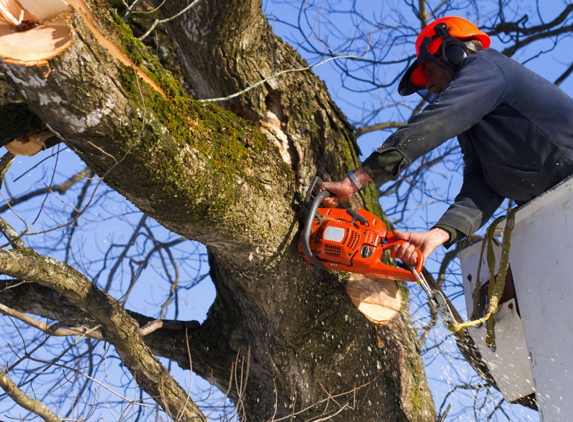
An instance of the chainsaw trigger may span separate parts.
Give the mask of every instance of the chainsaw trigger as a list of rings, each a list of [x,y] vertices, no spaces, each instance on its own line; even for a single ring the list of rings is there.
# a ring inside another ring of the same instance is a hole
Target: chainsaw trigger
[[[383,244],[383,250],[391,249],[390,253],[392,258],[396,258],[394,252],[394,247],[401,244],[405,243],[405,241],[400,239],[395,239],[390,233],[387,238],[392,239]],[[416,248],[415,250],[417,257],[417,261],[415,267],[417,273],[421,274],[424,264],[424,257],[421,251]]]

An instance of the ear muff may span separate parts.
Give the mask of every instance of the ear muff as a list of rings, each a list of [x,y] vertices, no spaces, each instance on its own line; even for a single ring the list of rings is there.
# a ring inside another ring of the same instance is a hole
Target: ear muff
[[[463,61],[468,55],[468,47],[460,40],[451,36],[448,28],[445,23],[441,23],[435,26],[435,33],[442,39],[441,50],[441,56],[443,60],[455,70],[457,70]]]
[[[443,56],[445,61],[457,70],[463,61],[468,55],[468,50],[466,46],[458,40],[454,39],[456,42],[449,45],[445,45],[443,49]]]

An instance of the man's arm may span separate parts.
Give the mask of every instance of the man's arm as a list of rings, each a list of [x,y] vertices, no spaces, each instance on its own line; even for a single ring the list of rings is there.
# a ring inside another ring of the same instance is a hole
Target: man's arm
[[[372,180],[381,183],[388,179],[397,175],[401,169],[422,155],[440,145],[447,140],[463,133],[472,127],[503,100],[504,90],[504,80],[499,69],[479,52],[465,60],[457,76],[434,104],[429,105],[421,114],[412,117],[408,124],[400,128],[366,159],[356,174],[360,184]],[[501,203],[503,199],[485,185],[480,163],[475,159],[469,169],[464,170],[464,185],[455,202],[431,230],[422,234],[409,232],[404,234],[407,245],[402,247],[406,250],[412,245],[423,251],[426,257],[439,245],[457,240],[450,237],[452,233],[462,233],[461,237],[466,236],[481,227],[489,218]],[[323,188],[338,196],[339,200],[332,197],[322,202],[328,206],[335,206],[340,202],[346,202],[360,188],[347,177],[339,182],[324,183]],[[402,254],[408,261],[409,255],[405,250]],[[363,176],[362,169],[367,175]]]
[[[444,214],[433,228],[426,232],[402,232],[395,229],[394,234],[398,239],[406,240],[404,244],[394,248],[394,256],[411,265],[416,263],[415,248],[421,251],[426,260],[438,246],[444,245],[447,247],[476,231],[488,221],[502,202],[504,198],[496,193],[486,185],[481,164],[474,157],[471,152],[465,152],[464,157],[464,180],[462,188],[455,201]]]
[[[421,250],[425,261],[436,248],[444,244],[448,247],[477,230],[487,222],[504,199],[488,187],[485,182],[481,165],[471,152],[465,152],[464,157],[464,182],[462,188],[455,201],[432,229],[426,232],[408,232],[394,231],[396,237],[406,242],[393,249],[395,257],[411,265],[416,264],[417,258],[414,249]],[[324,200],[323,205],[328,206],[337,206],[339,202],[344,202],[361,189],[348,176],[346,178],[339,182],[324,182],[322,188],[329,191],[334,195]],[[360,185],[368,183],[372,178],[362,165],[353,172]],[[395,157],[388,161],[388,167],[398,167],[400,160]]]
[[[464,156],[464,161],[463,184],[459,194],[456,196],[455,201],[447,210],[434,227],[439,226],[446,226],[454,229],[462,235],[458,238],[452,240],[459,240],[475,232],[487,222],[505,199],[487,186],[481,164],[471,151],[465,151]]]

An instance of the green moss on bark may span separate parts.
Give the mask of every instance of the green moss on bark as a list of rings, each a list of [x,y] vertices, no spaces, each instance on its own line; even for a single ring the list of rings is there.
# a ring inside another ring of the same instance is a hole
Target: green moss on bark
[[[113,23],[120,29],[119,47],[162,88],[167,98],[137,77],[133,69],[122,65],[120,74],[122,86],[134,109],[140,110],[141,116],[133,121],[126,131],[115,135],[117,139],[130,139],[115,155],[135,162],[135,170],[146,177],[136,178],[134,188],[141,192],[159,189],[161,197],[149,198],[165,209],[179,208],[180,213],[174,213],[172,221],[184,223],[211,216],[214,220],[222,218],[224,212],[238,201],[239,185],[246,183],[254,190],[253,195],[265,195],[264,188],[252,174],[253,158],[268,153],[268,157],[279,157],[276,149],[256,127],[236,115],[213,104],[198,102],[188,97],[178,82],[160,65],[156,56],[150,53],[147,47],[134,38],[129,28],[117,16]],[[285,180],[293,180],[291,170],[279,159],[273,159],[274,172],[282,173]],[[123,175],[111,172],[106,177],[122,177]],[[146,161],[137,160],[139,155],[149,157]],[[189,201],[182,207],[181,201]],[[209,178],[203,176],[209,174]]]

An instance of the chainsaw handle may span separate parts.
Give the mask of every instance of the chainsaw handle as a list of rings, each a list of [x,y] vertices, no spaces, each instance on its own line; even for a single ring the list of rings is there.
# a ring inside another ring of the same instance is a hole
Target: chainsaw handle
[[[313,264],[316,268],[327,269],[322,262],[312,254],[309,243],[309,239],[311,234],[314,217],[322,201],[331,195],[331,193],[325,190],[317,194],[313,201],[311,205],[305,222],[304,229],[302,235],[302,250],[305,255]]]
[[[416,248],[415,251],[418,257],[417,262],[414,268],[415,268],[416,272],[420,274],[422,271],[424,264],[425,259],[422,253],[419,249]],[[405,241],[401,239],[396,239],[392,237],[391,236],[391,240],[383,245],[383,249],[385,250],[387,249],[391,249],[400,244],[406,243],[405,242]]]
[[[367,219],[354,210],[349,208],[350,209],[346,209],[346,211],[349,215],[353,217],[353,219],[351,223],[352,224],[356,221],[358,221],[362,223],[363,225],[367,225],[368,223]]]

